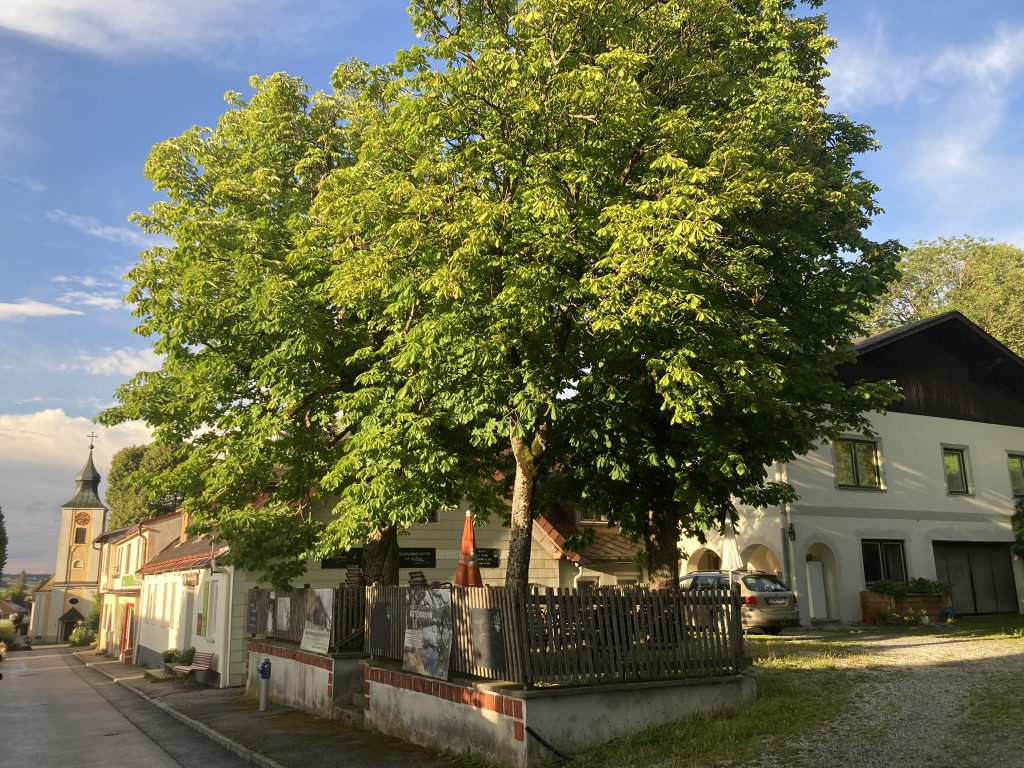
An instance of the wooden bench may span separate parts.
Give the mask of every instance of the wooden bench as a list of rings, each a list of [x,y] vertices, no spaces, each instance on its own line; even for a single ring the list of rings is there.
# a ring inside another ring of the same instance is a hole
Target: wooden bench
[[[194,672],[207,671],[210,669],[215,655],[211,652],[196,652],[193,659],[192,663],[188,665],[176,665],[172,667],[173,671],[180,676],[187,676]]]

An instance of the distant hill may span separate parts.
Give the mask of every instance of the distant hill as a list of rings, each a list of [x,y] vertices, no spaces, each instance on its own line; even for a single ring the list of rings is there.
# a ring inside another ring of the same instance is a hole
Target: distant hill
[[[30,591],[50,578],[50,574],[26,573],[26,582],[27,586]],[[0,589],[8,589],[17,579],[20,573],[4,573],[0,578]]]

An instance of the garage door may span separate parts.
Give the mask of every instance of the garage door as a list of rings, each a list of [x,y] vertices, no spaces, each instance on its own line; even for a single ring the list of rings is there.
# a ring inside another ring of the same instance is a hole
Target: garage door
[[[1017,599],[1009,543],[986,543],[934,542],[934,551],[937,579],[951,586],[952,605],[957,614],[979,614],[1017,611]]]

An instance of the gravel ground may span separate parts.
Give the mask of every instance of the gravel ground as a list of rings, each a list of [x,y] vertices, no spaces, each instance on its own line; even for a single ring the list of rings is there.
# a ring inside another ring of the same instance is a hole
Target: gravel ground
[[[735,768],[813,768],[839,766],[854,768],[894,767],[907,768],[1012,768],[1024,766],[1024,643],[1015,638],[982,640],[930,635],[918,637],[878,635],[858,638],[857,647],[840,664],[856,681],[852,708],[823,727],[794,739],[781,739],[772,745],[772,754]]]

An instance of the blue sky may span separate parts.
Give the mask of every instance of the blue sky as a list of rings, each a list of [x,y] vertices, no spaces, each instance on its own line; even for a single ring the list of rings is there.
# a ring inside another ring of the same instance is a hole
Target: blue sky
[[[132,335],[133,319],[120,301],[125,289],[121,278],[148,240],[125,219],[156,199],[142,171],[151,146],[194,125],[212,125],[224,110],[223,93],[247,88],[248,75],[284,70],[324,89],[336,63],[350,57],[386,62],[396,49],[413,42],[403,0],[220,0],[4,0],[0,5],[0,495],[10,537],[8,570],[52,571],[59,504],[74,493],[73,476],[85,459],[91,418],[109,402],[115,386],[154,361],[143,340]],[[839,44],[831,59],[830,106],[874,127],[883,150],[862,158],[861,169],[883,189],[878,197],[886,212],[872,228],[875,236],[905,242],[966,233],[1024,244],[1021,125],[1024,114],[1024,4],[1005,0],[832,0],[824,6]],[[147,439],[142,424],[98,431],[96,461],[103,474],[117,448]]]

